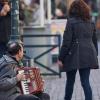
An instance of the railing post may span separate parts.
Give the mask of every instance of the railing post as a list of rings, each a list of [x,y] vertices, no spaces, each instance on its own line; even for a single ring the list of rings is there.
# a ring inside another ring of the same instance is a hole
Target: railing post
[[[19,0],[11,0],[11,32],[12,36],[11,34],[11,40],[18,41],[16,40],[20,40],[19,27]]]

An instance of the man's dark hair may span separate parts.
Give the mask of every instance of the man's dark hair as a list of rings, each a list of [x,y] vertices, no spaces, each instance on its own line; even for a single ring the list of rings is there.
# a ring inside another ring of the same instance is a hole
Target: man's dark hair
[[[8,54],[12,55],[12,56],[16,55],[19,51],[20,49],[21,51],[21,46],[22,44],[18,42],[12,42],[12,41],[8,43],[7,46],[7,50]]]

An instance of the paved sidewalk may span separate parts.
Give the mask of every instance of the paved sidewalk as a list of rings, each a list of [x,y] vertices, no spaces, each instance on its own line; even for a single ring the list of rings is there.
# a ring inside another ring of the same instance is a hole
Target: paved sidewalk
[[[45,91],[50,94],[51,100],[65,100],[63,99],[64,97],[65,81],[66,79],[65,74],[64,72],[62,75],[62,78],[60,78],[56,76],[49,76],[44,78],[45,80],[45,84],[46,82],[45,87]],[[90,79],[91,86],[93,91],[93,100],[100,100],[100,69],[96,70],[92,70],[91,72]],[[72,100],[85,100],[84,98],[84,94],[83,90],[81,86],[79,75],[77,72],[76,80],[74,88],[74,92],[73,95]]]

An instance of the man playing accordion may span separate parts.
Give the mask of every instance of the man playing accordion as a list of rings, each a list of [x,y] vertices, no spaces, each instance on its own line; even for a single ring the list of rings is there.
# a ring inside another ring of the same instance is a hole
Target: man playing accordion
[[[0,100],[50,100],[50,98],[48,94],[41,92],[42,93],[32,94],[23,94],[21,93],[21,89],[19,88],[18,83],[24,80],[25,78],[25,74],[23,73],[18,73],[17,70],[18,72],[17,68],[18,70],[20,60],[23,58],[23,47],[22,43],[16,42],[9,42],[7,46],[7,53],[8,54],[4,55],[3,56],[0,60]]]

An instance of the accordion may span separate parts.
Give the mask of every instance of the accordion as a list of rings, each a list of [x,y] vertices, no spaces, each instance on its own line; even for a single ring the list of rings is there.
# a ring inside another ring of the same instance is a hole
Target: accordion
[[[23,68],[18,69],[18,72],[19,74],[24,73],[25,75],[25,80],[24,80],[20,82],[20,87],[23,95],[24,94],[36,94],[42,92],[43,92],[44,88],[43,90],[44,82],[40,74],[40,69],[38,68],[27,67],[23,67]]]

